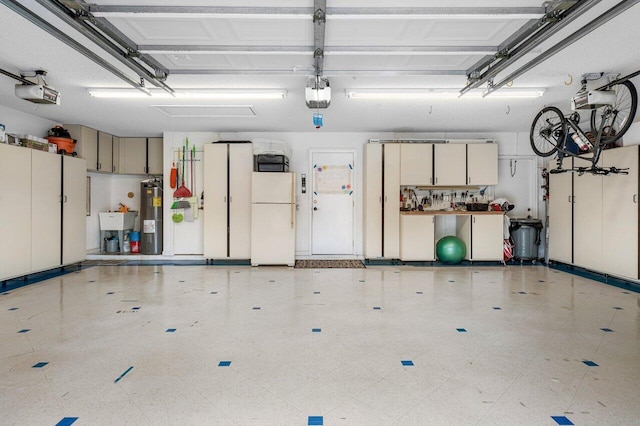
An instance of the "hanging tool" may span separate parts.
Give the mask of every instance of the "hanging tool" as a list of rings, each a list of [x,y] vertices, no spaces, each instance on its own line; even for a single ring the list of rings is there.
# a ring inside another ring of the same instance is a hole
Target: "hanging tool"
[[[177,187],[177,169],[174,161],[172,164],[172,167],[170,173],[170,187],[173,189]]]
[[[191,192],[184,184],[185,178],[185,174],[186,152],[186,146],[182,146],[182,163],[181,184],[178,189],[174,192],[173,196],[176,198],[187,198],[192,196]],[[186,143],[188,144],[188,138]]]

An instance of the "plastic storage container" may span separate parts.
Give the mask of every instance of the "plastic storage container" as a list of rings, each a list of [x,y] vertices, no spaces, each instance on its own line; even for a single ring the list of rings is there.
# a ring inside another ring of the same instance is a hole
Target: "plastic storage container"
[[[524,260],[530,260],[534,261],[538,259],[538,247],[540,243],[540,233],[542,229],[542,221],[537,219],[524,218],[526,219],[511,219],[510,232],[514,245],[513,255],[515,259]]]
[[[119,247],[118,246],[118,240],[116,239],[112,239],[114,240],[107,240],[106,243],[106,251],[109,253],[113,253],[118,252]]]

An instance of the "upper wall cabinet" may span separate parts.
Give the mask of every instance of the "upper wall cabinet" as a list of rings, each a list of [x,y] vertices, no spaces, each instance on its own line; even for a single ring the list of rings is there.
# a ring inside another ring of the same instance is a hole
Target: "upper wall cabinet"
[[[96,172],[99,171],[98,164],[98,131],[81,125],[73,124],[65,124],[64,126],[69,132],[71,137],[77,141],[75,150],[79,157],[85,159],[87,164],[87,170]]]
[[[146,174],[146,138],[140,137],[135,138],[120,138],[120,173],[125,174]]]
[[[467,144],[467,185],[498,185],[498,143],[479,143],[477,144]]]
[[[163,174],[163,138],[154,138],[136,137],[134,138],[120,138],[120,152],[119,173],[124,174]]]
[[[466,185],[466,144],[458,143],[448,143],[444,144],[434,144],[434,185],[441,186],[461,186]]]
[[[163,174],[163,138],[147,138],[147,174]]]
[[[433,185],[433,144],[409,143],[404,143],[400,145],[400,185],[406,186],[409,185]]]
[[[113,162],[114,164],[113,147],[113,136],[104,132],[98,131],[98,164],[97,168],[99,172],[113,173],[114,171]]]

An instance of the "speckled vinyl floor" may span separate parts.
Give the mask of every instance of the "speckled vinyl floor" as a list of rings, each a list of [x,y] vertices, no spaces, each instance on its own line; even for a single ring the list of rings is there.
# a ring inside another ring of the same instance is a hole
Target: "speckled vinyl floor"
[[[369,267],[365,269],[303,269],[232,266],[96,266],[1,294],[0,300],[0,424],[5,425],[587,425],[640,425],[640,314],[638,294],[540,266],[479,267]]]

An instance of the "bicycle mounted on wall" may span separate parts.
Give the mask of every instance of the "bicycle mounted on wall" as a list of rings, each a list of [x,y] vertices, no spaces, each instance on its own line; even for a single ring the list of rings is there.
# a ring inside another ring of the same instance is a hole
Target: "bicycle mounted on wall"
[[[557,107],[546,107],[537,114],[532,124],[530,132],[530,141],[533,152],[542,157],[547,157],[557,152],[557,169],[551,169],[549,173],[557,173],[569,171],[607,175],[611,173],[627,174],[627,170],[614,167],[599,167],[598,163],[602,150],[611,147],[627,132],[633,121],[637,108],[637,91],[630,79],[640,74],[640,70],[625,77],[612,79],[609,83],[594,90],[587,90],[587,82],[603,78],[604,73],[583,74],[581,82],[582,87],[571,100],[572,113],[565,116]],[[570,169],[562,169],[563,159],[568,156],[581,158],[591,162],[591,167],[574,167]],[[590,131],[584,132],[580,126],[580,109],[591,109]]]

